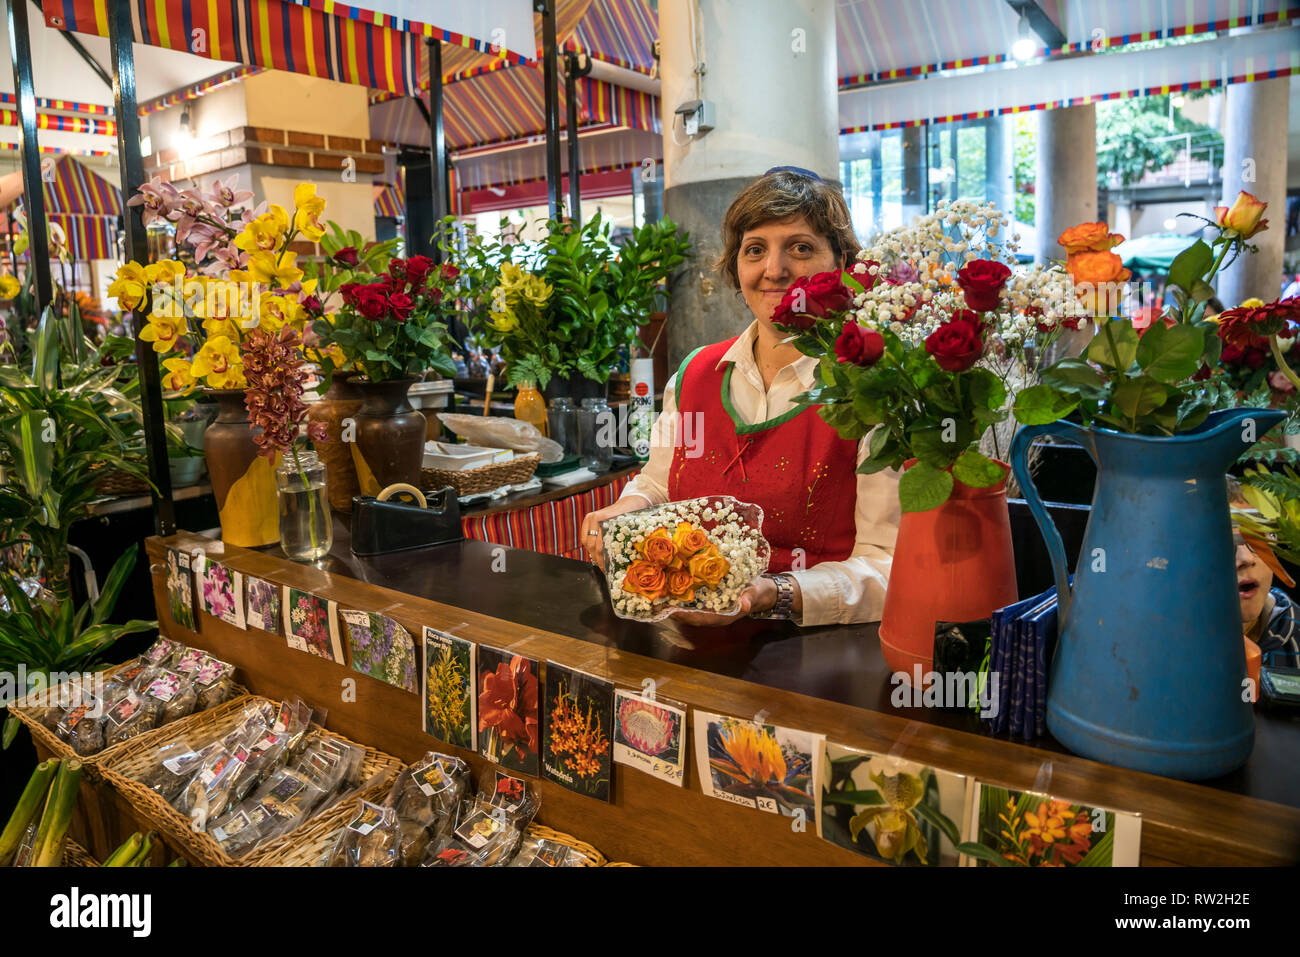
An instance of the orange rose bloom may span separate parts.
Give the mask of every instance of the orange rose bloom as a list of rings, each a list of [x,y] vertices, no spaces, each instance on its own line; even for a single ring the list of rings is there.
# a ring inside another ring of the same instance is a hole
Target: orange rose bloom
[[[1234,231],[1244,239],[1250,238],[1257,233],[1266,230],[1268,221],[1261,218],[1268,204],[1260,201],[1250,193],[1241,191],[1231,207],[1214,206],[1216,220],[1219,226]]]
[[[663,597],[667,589],[667,581],[663,567],[648,561],[637,561],[628,566],[622,587],[626,591],[641,595],[647,599],[654,600]]]
[[[719,554],[717,547],[712,545],[705,551],[697,554],[690,559],[689,567],[690,573],[696,581],[715,588],[729,570],[729,562]]]
[[[667,571],[667,590],[670,597],[677,600],[687,602],[693,601],[695,584],[693,577],[690,571],[684,568],[672,568]]]
[[[1125,240],[1122,235],[1110,232],[1106,222],[1092,222],[1077,225],[1063,232],[1058,238],[1058,242],[1070,257],[1077,253],[1093,251],[1101,252],[1109,250]]]
[[[1122,286],[1130,279],[1131,271],[1123,267],[1121,256],[1109,251],[1078,252],[1069,256],[1066,267],[1074,282],[1085,287],[1078,292],[1086,308],[1096,316],[1109,316],[1117,313],[1123,291]]]
[[[689,557],[709,546],[708,534],[688,522],[679,522],[676,530],[673,535],[673,541],[680,556]]]
[[[659,565],[666,565],[672,561],[675,555],[675,548],[673,542],[666,529],[660,527],[636,545],[636,550],[648,560]]]

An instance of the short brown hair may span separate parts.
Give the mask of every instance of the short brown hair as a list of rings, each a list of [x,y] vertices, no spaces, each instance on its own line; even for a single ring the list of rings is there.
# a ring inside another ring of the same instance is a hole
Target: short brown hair
[[[803,216],[814,230],[827,238],[837,259],[843,263],[857,255],[860,246],[853,231],[849,208],[838,186],[792,171],[778,170],[764,174],[745,187],[729,207],[722,223],[723,252],[714,268],[723,273],[732,287],[739,290],[738,259],[741,243],[746,232],[767,223]]]

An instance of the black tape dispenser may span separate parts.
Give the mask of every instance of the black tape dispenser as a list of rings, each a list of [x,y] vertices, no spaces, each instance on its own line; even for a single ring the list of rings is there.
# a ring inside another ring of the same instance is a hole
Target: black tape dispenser
[[[448,485],[426,495],[412,485],[398,482],[383,489],[378,496],[354,496],[351,523],[351,549],[354,555],[369,556],[462,540],[463,536],[456,490]],[[388,499],[397,494],[405,494],[414,499],[414,503]]]

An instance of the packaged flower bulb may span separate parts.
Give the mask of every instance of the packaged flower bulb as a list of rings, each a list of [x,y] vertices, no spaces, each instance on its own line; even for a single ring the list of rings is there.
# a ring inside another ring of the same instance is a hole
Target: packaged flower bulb
[[[362,867],[399,866],[401,862],[400,840],[401,832],[396,809],[360,800],[357,813],[340,834],[325,864],[330,867]]]
[[[764,511],[757,505],[741,502],[729,496],[713,496],[674,502],[625,513],[601,523],[607,580],[614,611],[619,617],[641,621],[659,621],[679,609],[730,615],[739,612],[739,597],[755,578],[767,570],[771,548],[761,532]]]

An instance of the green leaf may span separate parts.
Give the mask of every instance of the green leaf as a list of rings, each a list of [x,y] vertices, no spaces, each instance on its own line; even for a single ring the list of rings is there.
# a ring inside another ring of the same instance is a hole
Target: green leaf
[[[1042,425],[1051,423],[1063,418],[1076,408],[1079,402],[1078,398],[1060,392],[1048,385],[1036,385],[1020,391],[1015,398],[1014,413],[1017,421],[1025,425]]]
[[[1138,333],[1128,320],[1113,320],[1104,324],[1101,331],[1097,333],[1085,351],[1086,358],[1104,366],[1123,372],[1129,369],[1136,357],[1139,343]]]
[[[910,445],[912,453],[918,460],[940,469],[950,467],[962,450],[969,446],[972,438],[972,430],[968,422],[958,422],[954,421],[951,428],[954,437],[952,441],[944,441],[944,433],[950,429],[946,426],[933,426],[913,425],[907,434],[907,440]]]
[[[954,482],[952,474],[922,461],[917,463],[902,474],[899,483],[899,496],[902,512],[928,511],[943,505],[950,497]]]
[[[956,847],[959,853],[985,862],[995,866],[1022,866],[1005,858],[996,851],[982,844],[971,842],[964,842]]]
[[[1169,391],[1166,386],[1147,376],[1123,380],[1115,389],[1112,400],[1115,408],[1130,420],[1146,415],[1159,407],[1165,402]]]
[[[975,450],[966,450],[958,456],[953,467],[953,477],[968,487],[985,488],[998,484],[1006,475],[1006,469]]]
[[[988,369],[976,368],[969,375],[970,397],[977,407],[983,407],[989,409],[1000,409],[1006,400],[1007,392],[1005,385],[997,375]]]
[[[1137,362],[1147,375],[1160,382],[1173,383],[1190,377],[1199,369],[1204,348],[1204,337],[1202,331],[1194,326],[1182,324],[1166,327],[1162,321],[1157,320],[1140,339],[1136,357]]]
[[[1184,290],[1192,291],[1197,280],[1202,279],[1213,264],[1214,255],[1210,247],[1202,239],[1197,241],[1177,255],[1171,264],[1167,282]]]
[[[1102,388],[1105,384],[1105,380],[1089,362],[1079,357],[1069,357],[1060,360],[1044,371],[1042,377],[1043,383],[1051,386],[1059,391],[1070,392],[1086,392]]]
[[[957,827],[951,819],[923,801],[915,806],[913,810],[916,815],[939,829],[947,838],[955,848],[960,842],[960,835]]]

